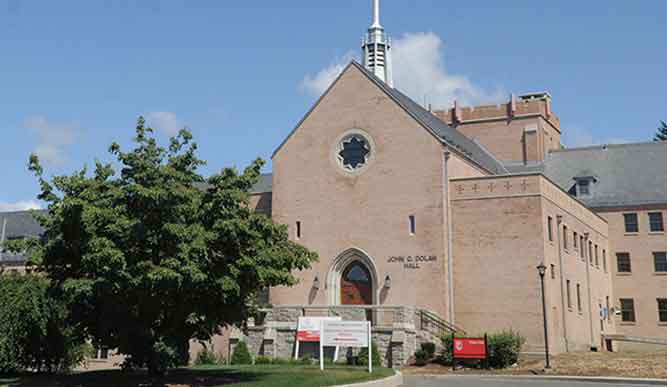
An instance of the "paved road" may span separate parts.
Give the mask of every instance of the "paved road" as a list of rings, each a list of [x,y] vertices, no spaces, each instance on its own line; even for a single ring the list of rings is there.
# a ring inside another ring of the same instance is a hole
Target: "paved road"
[[[514,378],[462,376],[431,377],[427,376],[407,376],[406,374],[404,387],[617,387],[621,386],[626,387],[641,387],[642,385],[619,383],[588,382],[576,381],[551,380],[539,379],[524,379]]]

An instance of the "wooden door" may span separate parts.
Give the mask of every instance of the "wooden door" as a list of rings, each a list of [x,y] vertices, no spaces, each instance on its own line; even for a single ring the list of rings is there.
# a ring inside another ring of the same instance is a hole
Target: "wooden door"
[[[341,278],[341,305],[372,305],[373,301],[372,292],[372,280],[369,272],[360,262],[356,262],[347,267]]]

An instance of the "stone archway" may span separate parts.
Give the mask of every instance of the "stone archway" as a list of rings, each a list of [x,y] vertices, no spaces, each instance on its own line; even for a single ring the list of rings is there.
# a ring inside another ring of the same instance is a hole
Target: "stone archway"
[[[378,280],[376,267],[369,255],[359,249],[351,248],[340,254],[335,258],[327,274],[326,284],[329,302],[332,305],[356,304],[369,305],[378,305]],[[347,295],[351,294],[353,299],[343,300],[343,287],[346,287]]]

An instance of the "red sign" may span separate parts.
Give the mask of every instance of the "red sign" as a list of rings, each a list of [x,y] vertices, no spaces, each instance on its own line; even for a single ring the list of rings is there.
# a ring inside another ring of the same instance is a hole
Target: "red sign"
[[[453,338],[453,357],[456,359],[486,359],[487,355],[487,347],[485,338]]]

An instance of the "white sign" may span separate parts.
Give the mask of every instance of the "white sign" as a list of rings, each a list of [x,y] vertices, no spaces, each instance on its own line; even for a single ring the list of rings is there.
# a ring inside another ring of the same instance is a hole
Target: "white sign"
[[[372,372],[371,328],[370,321],[322,321],[322,326],[320,334],[320,369],[324,371],[324,346],[331,346],[360,347],[364,347],[368,348],[368,371]]]
[[[322,336],[321,340],[324,346],[366,347],[369,347],[368,338],[368,321],[324,321],[323,325],[324,329],[321,335]]]
[[[320,331],[323,321],[341,321],[341,317],[298,317],[297,337],[298,341],[317,342],[320,340]]]

